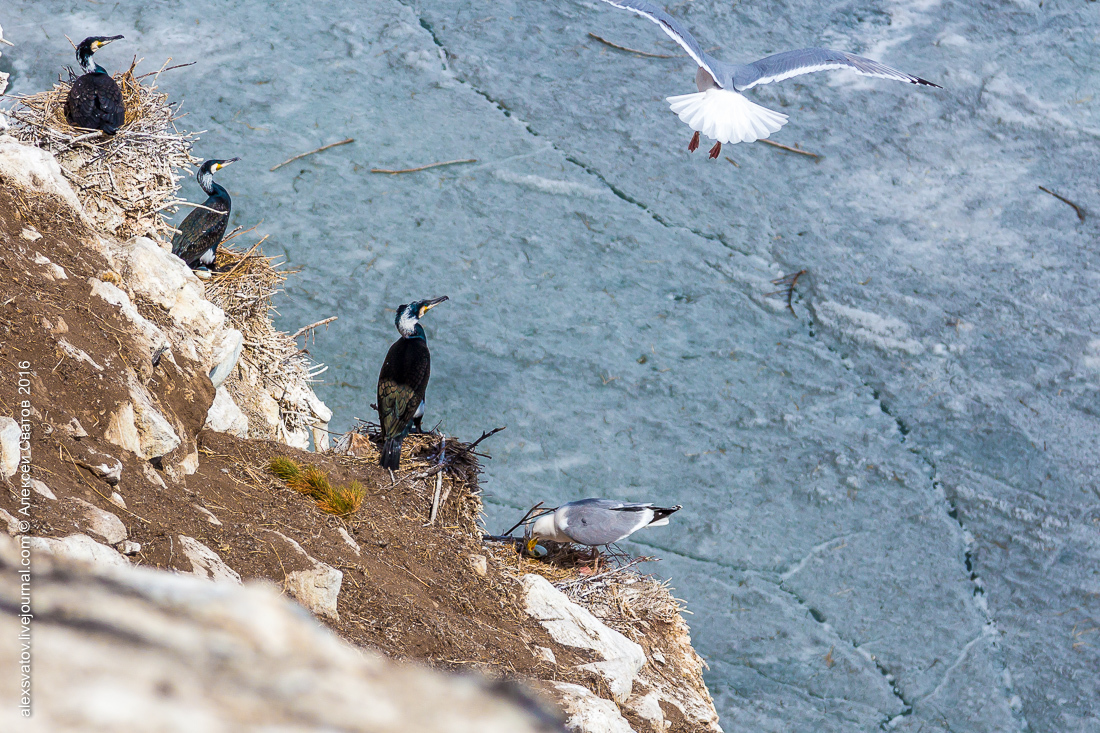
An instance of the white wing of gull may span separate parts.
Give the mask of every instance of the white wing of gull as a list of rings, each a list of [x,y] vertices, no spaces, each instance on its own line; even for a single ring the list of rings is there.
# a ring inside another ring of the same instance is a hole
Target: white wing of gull
[[[559,507],[552,513],[539,517],[532,526],[532,537],[547,539],[559,542],[571,542],[591,546],[608,545],[624,539],[643,527],[668,525],[668,517],[682,507],[657,507],[650,503],[623,502],[614,500],[592,498],[568,503]]]
[[[699,66],[707,70],[713,78],[718,79],[716,60],[705,53],[691,33],[674,18],[655,5],[645,0],[602,0],[615,7],[626,10],[646,18],[659,25],[665,33],[680,45]]]
[[[656,23],[672,38],[684,48],[700,67],[696,75],[697,93],[667,97],[672,111],[695,131],[688,148],[690,152],[698,148],[700,132],[717,141],[710,153],[711,158],[718,158],[723,143],[753,142],[779,130],[787,121],[787,116],[755,104],[739,93],[758,85],[818,71],[846,68],[865,75],[939,88],[936,84],[897,70],[873,60],[842,52],[819,48],[804,49],[776,54],[746,65],[737,66],[715,59],[704,52],[690,33],[675,19],[647,0],[602,0],[608,4],[641,15]]]
[[[749,64],[736,67],[733,72],[733,85],[736,90],[743,91],[758,85],[781,81],[792,77],[815,72],[836,69],[849,69],[864,75],[938,88],[943,88],[926,80],[900,71],[873,60],[855,55],[823,48],[806,48],[772,55]]]

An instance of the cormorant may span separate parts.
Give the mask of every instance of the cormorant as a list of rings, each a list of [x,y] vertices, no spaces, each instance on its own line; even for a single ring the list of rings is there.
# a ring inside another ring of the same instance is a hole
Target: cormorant
[[[84,73],[73,82],[65,102],[64,111],[67,121],[75,127],[100,130],[112,136],[125,121],[125,108],[122,94],[118,86],[104,68],[92,63],[92,55],[106,44],[124,37],[120,35],[109,37],[88,37],[77,46],[76,53],[79,64]]]
[[[379,374],[376,405],[384,443],[379,464],[384,468],[395,470],[399,467],[401,444],[413,427],[420,433],[423,413],[425,392],[430,376],[430,355],[424,330],[418,321],[427,311],[449,298],[445,296],[436,299],[418,301],[407,305],[400,305],[394,322],[401,336],[390,348]]]
[[[181,258],[190,268],[209,267],[214,263],[217,249],[226,229],[231,209],[231,198],[226,189],[213,181],[213,173],[240,159],[235,158],[227,160],[206,160],[197,171],[196,179],[208,197],[203,205],[205,209],[195,209],[184,219],[172,241],[172,253]]]

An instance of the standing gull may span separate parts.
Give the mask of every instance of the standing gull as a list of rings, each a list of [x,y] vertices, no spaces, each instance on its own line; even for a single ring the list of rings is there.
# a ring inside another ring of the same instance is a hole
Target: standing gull
[[[672,111],[695,131],[688,146],[692,153],[698,148],[700,132],[717,141],[710,151],[710,159],[718,158],[723,143],[753,142],[779,130],[787,121],[787,115],[767,109],[750,101],[740,93],[757,85],[780,81],[803,74],[834,69],[850,69],[860,74],[938,88],[936,84],[902,72],[870,59],[843,52],[820,48],[808,48],[779,53],[745,65],[731,64],[714,58],[704,52],[694,37],[674,18],[647,0],[602,0],[611,5],[645,17],[657,24],[690,55],[699,66],[696,75],[697,93],[668,97]]]
[[[531,547],[537,539],[594,546],[609,545],[624,539],[640,529],[649,526],[662,526],[668,524],[670,515],[683,507],[679,505],[667,508],[657,507],[650,503],[638,503],[596,498],[590,498],[563,504],[552,512],[541,516],[534,521],[531,531]]]

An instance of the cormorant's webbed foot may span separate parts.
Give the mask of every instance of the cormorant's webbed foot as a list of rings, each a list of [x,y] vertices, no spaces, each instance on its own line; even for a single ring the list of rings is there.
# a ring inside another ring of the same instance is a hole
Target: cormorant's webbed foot
[[[709,152],[709,159],[717,159],[720,154],[722,146],[722,142],[716,142]]]
[[[694,152],[698,149],[700,142],[700,134],[697,130],[693,135],[689,143],[688,148],[689,152]]]

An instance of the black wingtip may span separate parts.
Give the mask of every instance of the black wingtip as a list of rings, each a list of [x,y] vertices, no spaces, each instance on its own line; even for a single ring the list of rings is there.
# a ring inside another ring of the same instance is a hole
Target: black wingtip
[[[942,86],[918,77],[914,83],[920,85],[928,86],[939,89],[943,88]]]

